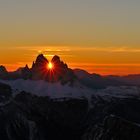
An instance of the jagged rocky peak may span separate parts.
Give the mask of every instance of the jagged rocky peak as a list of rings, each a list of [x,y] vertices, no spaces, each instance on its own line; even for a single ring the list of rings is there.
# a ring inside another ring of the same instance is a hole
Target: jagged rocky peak
[[[36,71],[37,69],[37,71],[41,69],[44,69],[46,66],[48,62],[49,64],[49,62],[46,57],[42,54],[39,54],[37,57],[35,63],[33,60],[32,69],[31,67],[32,71]]]
[[[33,61],[32,68],[32,69],[36,68],[40,68],[45,66],[46,68],[46,66],[49,62],[46,57],[42,54],[41,54],[37,56],[36,61]],[[68,69],[67,63],[66,65],[63,61],[62,62],[59,56],[55,55],[54,55],[51,61],[51,62],[54,66],[55,69],[53,70],[57,70],[57,68],[62,69]]]
[[[51,81],[55,82],[60,81],[64,83],[71,81],[75,78],[75,76],[74,71],[69,68],[68,68],[67,64],[66,64],[62,61],[61,61],[60,57],[56,55],[52,58],[51,62],[53,66],[53,68],[51,69],[47,66],[49,66],[49,62],[47,58],[42,54],[39,54],[36,59],[33,63],[31,68],[27,67],[29,66],[27,65],[24,67],[19,68],[18,70],[14,72],[8,73],[5,67],[4,66],[0,66],[0,79],[25,79],[40,80]]]
[[[19,74],[21,74],[26,71],[30,71],[30,69],[26,63],[25,67],[21,67],[16,70],[15,72]]]
[[[29,70],[29,68],[27,64],[25,65],[25,69]]]
[[[55,66],[60,68],[63,69],[68,69],[67,63],[66,65],[63,61],[62,62],[59,56],[55,55],[52,59],[51,61]]]
[[[1,65],[0,68],[0,79],[6,79],[8,75],[8,72],[5,67]]]
[[[64,83],[70,81],[75,77],[73,72],[72,70],[68,68],[67,64],[66,64],[62,61],[61,61],[60,57],[56,55],[54,56],[53,57],[51,61],[52,65],[53,65],[53,69],[50,69],[46,66],[50,63],[49,62],[46,57],[42,54],[41,54],[39,55],[38,55],[35,62],[33,62],[31,70],[32,79],[37,80],[39,79],[53,82],[58,81],[63,81]],[[52,74],[53,72],[53,76]]]
[[[31,77],[31,71],[29,67],[28,66],[27,64],[21,71],[21,75],[23,79],[30,79]]]
[[[7,73],[7,72],[6,68],[2,65],[0,67],[0,73]]]
[[[46,57],[42,54],[39,54],[36,59],[35,63],[48,63],[48,61]]]
[[[55,56],[54,55],[51,61],[51,62],[55,63],[59,63],[60,61],[60,57],[56,55]]]

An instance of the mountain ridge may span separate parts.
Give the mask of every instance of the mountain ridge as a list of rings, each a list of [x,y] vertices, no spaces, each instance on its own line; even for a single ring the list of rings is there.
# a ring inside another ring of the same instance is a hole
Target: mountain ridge
[[[62,61],[59,56],[55,55],[53,57],[51,61],[49,62],[47,58],[42,54],[39,54],[36,59],[37,60],[33,61],[32,66],[30,69],[27,64],[25,67],[18,68],[16,71],[12,72],[8,72],[4,66],[0,66],[0,79],[3,80],[15,80],[19,79],[32,80],[42,80],[53,83],[57,82],[61,82],[61,84],[65,84],[70,83],[71,86],[72,84],[73,86],[74,82],[78,82],[85,86],[86,86],[89,88],[96,89],[100,89],[105,88],[109,86],[140,86],[140,74],[135,75],[119,76],[112,75],[104,76],[98,74],[92,73],[94,74],[91,74],[86,71],[82,69],[73,69],[69,68],[67,64]],[[48,68],[48,66],[50,62],[54,65],[53,66],[52,70]]]
[[[72,69],[68,68],[67,64],[62,61],[59,56],[55,55],[52,59],[51,62],[54,66],[54,68],[53,69],[49,69],[48,66],[49,62],[46,57],[42,54],[39,54],[36,59],[33,63],[31,68],[27,67],[29,66],[27,65],[24,67],[20,68],[13,72],[8,72],[4,66],[1,66],[0,69],[0,79],[7,80],[25,79],[38,80],[43,80],[51,82],[56,82],[61,81],[62,84],[69,82],[72,84],[76,78],[76,77]]]

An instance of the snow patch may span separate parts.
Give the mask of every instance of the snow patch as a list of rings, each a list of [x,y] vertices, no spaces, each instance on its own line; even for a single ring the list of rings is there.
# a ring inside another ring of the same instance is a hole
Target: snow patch
[[[102,89],[96,90],[85,87],[84,86],[79,84],[75,84],[74,86],[69,86],[68,84],[64,85],[63,86],[60,82],[54,83],[50,83],[42,80],[38,81],[28,80],[18,79],[20,80],[0,80],[0,82],[7,84],[11,86],[13,90],[13,94],[14,96],[21,92],[21,91],[25,91],[36,95],[39,96],[47,96],[53,99],[59,100],[61,101],[68,99],[72,98],[81,99],[85,98],[87,99],[89,103],[89,107],[92,107],[92,99],[94,99],[94,98],[91,97],[95,97],[95,99],[98,99],[98,97],[103,99],[104,100],[109,101],[113,99],[114,98],[135,98],[140,99],[140,87],[133,86],[129,86],[107,87],[106,89]]]
[[[14,93],[13,94],[15,95],[22,91],[24,91],[40,96],[49,96],[51,98],[67,98],[65,97],[72,98],[82,98],[86,96],[87,95],[91,94],[91,91],[88,89],[80,85],[74,86],[69,86],[68,84],[64,85],[63,85],[59,82],[55,83],[51,83],[41,80],[40,81],[26,80],[21,79],[19,80],[0,80],[0,82],[7,84],[11,86]]]

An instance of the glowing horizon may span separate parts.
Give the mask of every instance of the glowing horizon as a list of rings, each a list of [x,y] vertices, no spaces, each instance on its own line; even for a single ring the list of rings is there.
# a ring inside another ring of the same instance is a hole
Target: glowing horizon
[[[9,71],[12,71],[27,64],[31,67],[32,63],[38,54],[43,53],[50,61],[53,55],[59,55],[64,62],[67,63],[70,68],[77,68],[84,69],[91,73],[98,73],[104,75],[109,74],[118,75],[135,74],[140,73],[140,20],[139,16],[140,10],[140,1],[136,0],[72,0],[69,1],[65,0],[26,0],[22,1],[16,0],[0,0],[0,15],[1,19],[0,26],[0,65],[5,65]]]
[[[124,47],[105,47],[107,48],[101,47],[87,47],[83,48],[76,46],[78,47],[64,46],[31,46],[25,47],[21,46],[23,47],[8,48],[10,49],[5,48],[7,52],[8,53],[12,52],[11,53],[9,57],[0,51],[0,55],[0,65],[5,65],[8,70],[9,71],[13,71],[28,64],[30,68],[32,66],[32,62],[35,61],[36,58],[38,54],[43,53],[45,57],[49,60],[51,60],[54,55],[59,55],[64,62],[67,63],[69,67],[73,69],[77,68],[86,70],[90,73],[97,73],[103,75],[121,75],[136,74],[140,74],[140,59],[131,59],[134,58],[139,58],[139,48],[135,48],[129,47],[130,48]]]

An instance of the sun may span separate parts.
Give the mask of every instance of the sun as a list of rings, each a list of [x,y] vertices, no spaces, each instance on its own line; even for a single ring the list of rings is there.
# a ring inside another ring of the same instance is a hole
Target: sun
[[[51,62],[49,62],[47,67],[48,67],[49,70],[53,69],[54,66],[53,65]]]

